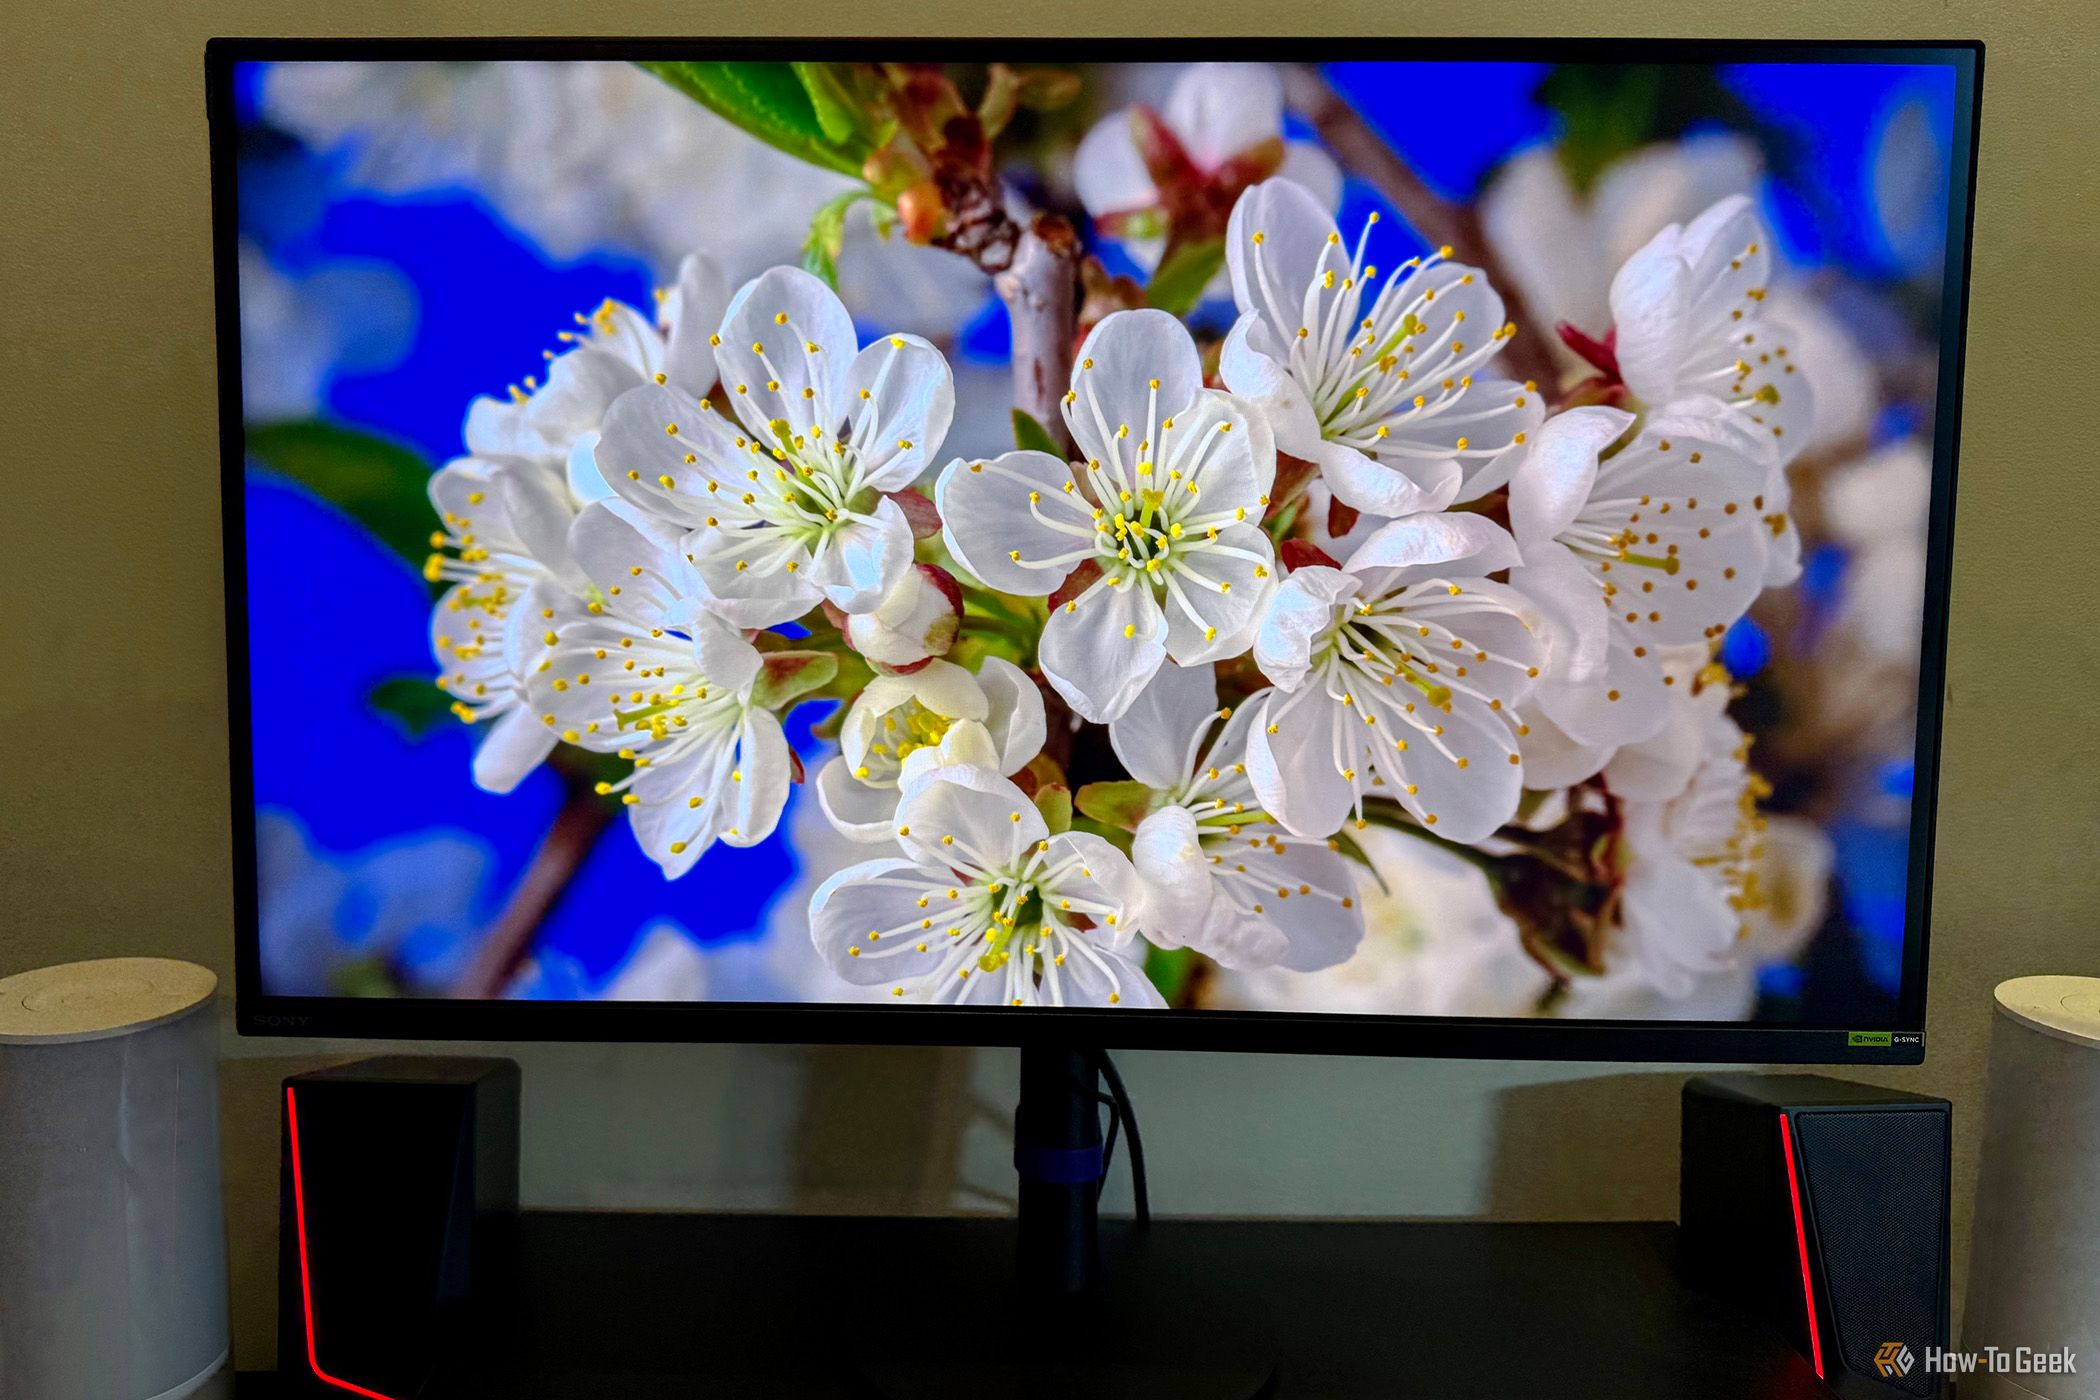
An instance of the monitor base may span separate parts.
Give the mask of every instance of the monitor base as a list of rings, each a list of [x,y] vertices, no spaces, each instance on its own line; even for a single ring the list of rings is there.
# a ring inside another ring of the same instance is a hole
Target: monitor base
[[[1274,1394],[1278,1353],[1261,1332],[1186,1313],[1133,1313],[1093,1298],[1045,1305],[1008,1296],[983,1311],[980,1321],[956,1335],[913,1338],[902,1348],[857,1357],[854,1370],[873,1395],[885,1400],[1080,1400],[1265,1400]]]

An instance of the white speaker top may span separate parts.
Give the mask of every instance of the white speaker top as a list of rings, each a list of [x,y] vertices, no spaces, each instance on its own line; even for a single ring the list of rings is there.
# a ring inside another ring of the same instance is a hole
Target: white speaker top
[[[0,979],[0,1045],[83,1042],[123,1035],[177,1018],[209,1001],[217,986],[217,976],[206,968],[181,961],[153,958],[115,958],[52,966]]]
[[[2017,978],[1999,984],[1994,992],[1998,1010],[2020,1024],[2054,1037],[2100,1049],[2100,978],[2046,975]]]

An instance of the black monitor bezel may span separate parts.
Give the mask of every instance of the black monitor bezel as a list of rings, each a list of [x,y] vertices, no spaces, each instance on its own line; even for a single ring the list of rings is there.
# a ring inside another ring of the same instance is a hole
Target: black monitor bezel
[[[236,1025],[243,1035],[452,1040],[533,1040],[1030,1046],[1076,1044],[1113,1048],[1628,1062],[1676,1061],[1826,1064],[1912,1064],[1923,1061],[1927,954],[1959,424],[1968,304],[1983,44],[1964,40],[1889,41],[1724,39],[1246,38],[891,38],[688,39],[550,38],[445,39],[217,38],[206,45],[215,279],[236,945]],[[1899,63],[1951,67],[1956,87],[1920,673],[1904,958],[1893,1023],[1839,1028],[1763,1023],[1459,1018],[1278,1012],[1040,1009],[1021,1014],[986,1008],[793,1003],[610,1003],[296,997],[267,994],[261,987],[243,494],[245,445],[240,348],[234,67],[241,62],[309,59],[864,59],[887,48],[917,61],[971,61],[1024,52],[1029,62],[1337,59],[1426,61]]]

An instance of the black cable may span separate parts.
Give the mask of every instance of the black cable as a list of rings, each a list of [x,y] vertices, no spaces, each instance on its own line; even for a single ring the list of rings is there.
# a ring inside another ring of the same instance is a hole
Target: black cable
[[[1150,1223],[1149,1194],[1140,1132],[1132,1105],[1122,1078],[1106,1052],[1095,1052],[1099,1073],[1108,1087],[1112,1113],[1110,1143],[1112,1148],[1115,1122],[1121,1121],[1123,1138],[1127,1141],[1133,1193],[1134,1216],[1139,1228],[1148,1228]]]

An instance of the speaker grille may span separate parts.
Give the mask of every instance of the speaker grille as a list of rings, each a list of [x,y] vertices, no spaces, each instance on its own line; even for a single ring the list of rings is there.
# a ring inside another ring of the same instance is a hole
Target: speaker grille
[[[1804,1176],[1815,1219],[1830,1313],[1835,1317],[1836,1348],[1847,1369],[1878,1380],[1902,1393],[1933,1395],[1938,1378],[1925,1372],[1923,1350],[1947,1343],[1940,1333],[1940,1295],[1947,1165],[1946,1116],[1937,1111],[1801,1112],[1793,1120]],[[1890,1342],[1909,1348],[1914,1361],[1907,1375],[1884,1376],[1876,1367],[1876,1352]]]

